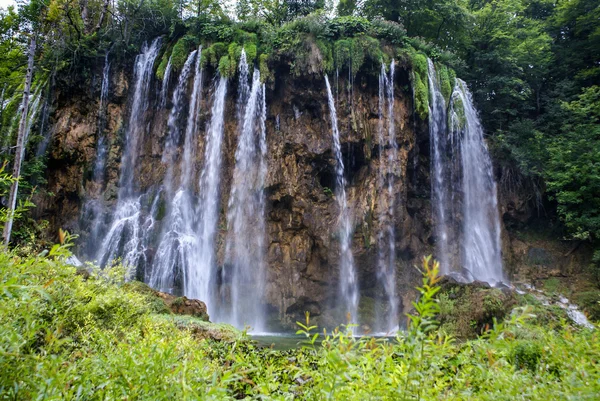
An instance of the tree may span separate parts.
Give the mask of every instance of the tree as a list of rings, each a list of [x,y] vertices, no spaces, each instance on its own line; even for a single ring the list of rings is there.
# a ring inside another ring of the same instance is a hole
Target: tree
[[[5,224],[3,232],[4,244],[8,246],[10,239],[15,210],[17,203],[18,186],[21,173],[21,167],[25,151],[26,138],[28,119],[29,98],[33,74],[34,60],[36,48],[36,36],[31,35],[28,57],[28,64],[25,81],[21,111],[21,119],[19,127],[13,171],[13,177],[14,181],[12,182],[8,201],[8,219]]]

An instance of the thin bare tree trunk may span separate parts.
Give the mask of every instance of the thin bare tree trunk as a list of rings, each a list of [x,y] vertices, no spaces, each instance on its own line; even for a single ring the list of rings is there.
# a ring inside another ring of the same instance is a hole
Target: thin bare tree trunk
[[[98,32],[101,28],[104,21],[104,19],[107,13],[109,4],[109,0],[104,0],[102,11],[98,22],[95,28],[95,32]]]
[[[9,208],[8,219],[5,224],[3,232],[4,243],[6,246],[9,244],[13,221],[14,213],[17,201],[18,185],[21,169],[22,160],[24,155],[27,126],[27,119],[29,104],[29,99],[33,74],[34,58],[36,47],[36,39],[33,35],[30,40],[30,44],[29,51],[25,85],[23,95],[21,117],[18,134],[13,171],[13,176],[15,179],[11,186],[9,198]]]

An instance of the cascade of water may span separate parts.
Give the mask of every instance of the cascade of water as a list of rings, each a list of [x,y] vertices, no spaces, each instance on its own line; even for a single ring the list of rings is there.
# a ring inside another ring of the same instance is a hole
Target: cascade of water
[[[178,79],[178,83],[172,95],[172,107],[168,119],[167,125],[168,129],[168,133],[162,157],[162,161],[167,164],[167,170],[163,185],[166,190],[168,195],[172,193],[173,176],[172,178],[175,159],[181,136],[180,117],[184,113],[184,109],[188,102],[185,97],[187,91],[189,78],[190,74],[193,70],[194,62],[196,58],[197,51],[195,49],[188,57],[182,69]]]
[[[168,202],[168,210],[160,240],[147,281],[151,287],[165,291],[172,292],[175,278],[179,271],[183,277],[184,291],[187,281],[188,273],[195,265],[198,241],[194,224],[195,216],[190,185],[192,172],[192,159],[197,116],[202,83],[201,57],[199,49],[196,59],[192,92],[190,99],[183,151],[184,156],[181,162],[181,175],[179,188]],[[194,51],[188,58],[181,73],[178,85],[173,96],[173,107],[169,121],[170,130],[177,129],[175,120],[184,100],[183,93],[187,85],[192,63],[196,55]],[[172,162],[171,158],[164,186],[168,190],[166,195],[170,197]],[[174,152],[178,141],[173,141],[165,148],[165,152]]]
[[[203,72],[201,65],[202,53],[202,48],[200,46],[196,60],[195,72],[187,122],[184,143],[184,148],[181,172],[181,187],[187,189],[191,182],[193,165],[195,157],[195,137],[197,133],[202,98]]]
[[[93,244],[93,249],[95,249],[95,245],[102,227],[102,213],[103,205],[100,198],[98,199],[104,183],[105,168],[108,149],[108,145],[106,136],[104,132],[105,128],[106,111],[109,85],[110,65],[108,57],[109,53],[107,52],[104,65],[98,112],[98,123],[96,157],[92,175],[92,179],[95,184],[95,193],[91,198],[87,200],[83,208],[82,218],[90,224],[90,233],[88,241],[89,245]]]
[[[198,207],[199,225],[198,231],[199,239],[197,262],[192,270],[188,272],[185,288],[186,295],[192,298],[205,300],[210,311],[215,302],[216,294],[210,292],[211,280],[215,280],[216,270],[215,242],[218,229],[217,225],[219,218],[219,193],[222,157],[221,152],[223,139],[224,123],[225,100],[227,91],[227,78],[221,76],[215,89],[210,122],[207,128],[204,162],[199,185],[201,195]]]
[[[245,113],[245,111],[250,93],[249,78],[249,67],[247,63],[247,58],[246,53],[244,49],[242,49],[238,70],[239,70],[239,78],[238,97],[236,107],[236,118],[238,122],[243,120]],[[241,134],[242,125],[238,123],[238,130]]]
[[[357,317],[359,298],[359,287],[351,248],[352,230],[350,211],[348,207],[345,187],[344,166],[341,149],[335,104],[329,81],[327,76],[325,76],[329,105],[333,139],[333,148],[336,160],[336,189],[335,193],[340,211],[339,223],[340,227],[340,253],[339,302],[348,314],[349,313],[353,322],[357,321]]]
[[[103,180],[105,166],[108,147],[106,142],[107,138],[104,134],[104,130],[106,122],[106,112],[110,74],[110,65],[107,52],[105,59],[105,64],[103,70],[103,77],[101,87],[98,115],[98,140],[96,152],[96,159],[93,174],[93,179],[96,181]]]
[[[257,331],[264,331],[264,313],[262,304],[264,281],[264,239],[265,233],[264,210],[264,184],[266,172],[266,148],[265,125],[266,112],[264,88],[260,81],[260,72],[255,68],[250,92],[242,121],[238,122],[241,127],[235,158],[236,161],[228,207],[228,232],[226,250],[226,267],[223,282],[231,282],[230,293],[230,311],[222,319],[238,327],[249,325]]]
[[[463,80],[457,79],[452,97],[451,108],[451,137],[460,144],[462,192],[463,236],[462,246],[463,250],[462,259],[463,266],[472,274],[475,279],[495,284],[504,279],[502,267],[501,253],[500,222],[497,200],[497,190],[490,156],[483,137],[483,130],[473,103],[472,96]]]
[[[437,258],[440,263],[441,273],[446,274],[450,272],[450,254],[449,231],[453,226],[453,214],[450,190],[451,190],[449,177],[452,166],[448,159],[449,152],[447,137],[447,121],[446,102],[442,93],[438,76],[432,61],[428,59],[428,81],[430,93],[429,110],[429,122],[431,157],[431,168],[432,206],[435,218]]]
[[[172,69],[172,65],[171,61],[173,56],[170,56],[164,73],[159,100],[159,108],[165,108],[166,106],[168,94],[168,90]]]
[[[100,247],[98,247],[97,260],[102,266],[108,263],[120,255],[124,264],[131,267],[136,267],[144,252],[144,247],[142,234],[148,235],[148,226],[151,216],[144,222],[141,218],[143,196],[136,196],[136,190],[134,186],[134,172],[139,150],[139,146],[146,128],[145,115],[148,108],[148,98],[154,63],[160,49],[160,38],[156,38],[150,45],[144,44],[142,51],[136,58],[134,73],[134,88],[123,154],[121,163],[120,184],[116,208],[111,225]]]
[[[437,235],[436,251],[443,275],[459,273],[458,277],[464,281],[480,280],[495,284],[503,279],[501,256],[499,214],[497,209],[496,186],[493,175],[492,165],[483,136],[483,131],[473,104],[471,96],[464,82],[457,79],[449,104],[449,114],[446,100],[442,93],[439,77],[432,62],[428,59],[428,80],[430,91],[429,124],[432,161],[431,166],[432,204]]]
[[[394,168],[398,157],[398,147],[396,139],[394,116],[394,79],[395,65],[393,60],[390,65],[389,78],[386,74],[385,65],[382,64],[379,80],[379,125],[378,129],[379,155],[379,182],[380,204],[379,217],[382,225],[378,236],[379,259],[378,264],[378,278],[385,291],[384,297],[390,307],[385,316],[377,316],[377,330],[388,333],[398,328],[398,302],[396,293],[395,226]],[[387,111],[387,133],[385,129],[385,115]],[[387,101],[387,110],[385,106]]]

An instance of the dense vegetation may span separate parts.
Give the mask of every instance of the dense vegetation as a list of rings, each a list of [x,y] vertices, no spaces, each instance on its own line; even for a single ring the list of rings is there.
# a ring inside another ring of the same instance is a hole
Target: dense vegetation
[[[510,318],[484,332],[483,338],[459,343],[437,327],[436,316],[439,312],[437,264],[424,259],[421,293],[407,331],[388,341],[371,338],[354,339],[344,329],[320,335],[308,320],[300,325],[300,333],[307,335],[304,347],[286,352],[258,347],[242,333],[223,327],[218,329],[230,333],[217,339],[198,335],[197,325],[207,324],[192,318],[171,316],[164,304],[140,286],[124,282],[124,269],[114,268],[83,276],[61,261],[68,254],[64,246],[55,246],[47,256],[21,257],[14,253],[0,253],[0,399],[225,399],[229,398],[294,399],[517,399],[594,399],[600,390],[600,331],[572,327],[564,320],[540,319],[548,314],[541,305],[514,308]]]

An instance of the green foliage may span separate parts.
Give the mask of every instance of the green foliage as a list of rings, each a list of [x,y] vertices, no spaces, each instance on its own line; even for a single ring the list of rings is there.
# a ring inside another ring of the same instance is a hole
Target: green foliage
[[[600,165],[596,162],[600,156],[600,86],[593,86],[583,90],[576,100],[561,105],[564,112],[564,118],[561,135],[554,136],[548,142],[548,160],[545,173],[548,189],[558,204],[557,209],[562,220],[573,236],[580,239],[600,240],[600,200],[597,195],[600,190]]]
[[[527,369],[533,372],[535,372],[542,357],[542,348],[538,342],[522,340],[515,343],[512,348],[509,360],[519,369]]]
[[[414,94],[415,110],[417,114],[421,119],[425,121],[428,117],[429,113],[429,94],[427,80],[423,81],[421,77],[417,72],[413,72],[412,76],[413,82],[412,82]]]
[[[223,77],[230,78],[234,76],[235,72],[235,60],[231,61],[230,56],[227,55],[222,57],[221,58],[219,62],[218,67],[219,74]]]
[[[94,270],[87,278],[61,261],[69,252],[59,245],[48,257],[21,257],[0,252],[0,396],[12,399],[112,399],[124,397],[142,399],[307,399],[486,399],[490,397],[513,399],[594,398],[600,389],[596,364],[600,356],[600,337],[597,330],[577,330],[564,325],[552,331],[530,324],[528,310],[516,311],[507,322],[498,323],[482,338],[457,344],[449,337],[437,331],[435,316],[442,308],[437,301],[437,264],[425,259],[423,283],[408,330],[391,339],[352,336],[353,325],[320,334],[309,318],[299,324],[298,334],[304,339],[303,347],[294,350],[278,351],[259,347],[227,325],[216,325],[185,316],[158,315],[152,300],[153,291],[142,284],[124,281],[125,270],[118,267],[102,272]]]
[[[175,71],[179,71],[184,65],[187,59],[189,54],[196,45],[196,38],[190,35],[186,35],[177,41],[173,48],[171,55],[171,60],[172,66]],[[164,69],[163,72],[164,75]]]
[[[451,96],[454,88],[454,81],[451,77],[448,67],[443,64],[437,64],[436,69],[438,73],[438,78],[440,82],[440,87],[442,94],[446,100],[446,102],[449,102]]]
[[[269,70],[269,66],[268,64],[269,60],[269,56],[266,54],[261,54],[259,57],[259,69],[262,83],[275,79],[273,73]]]

